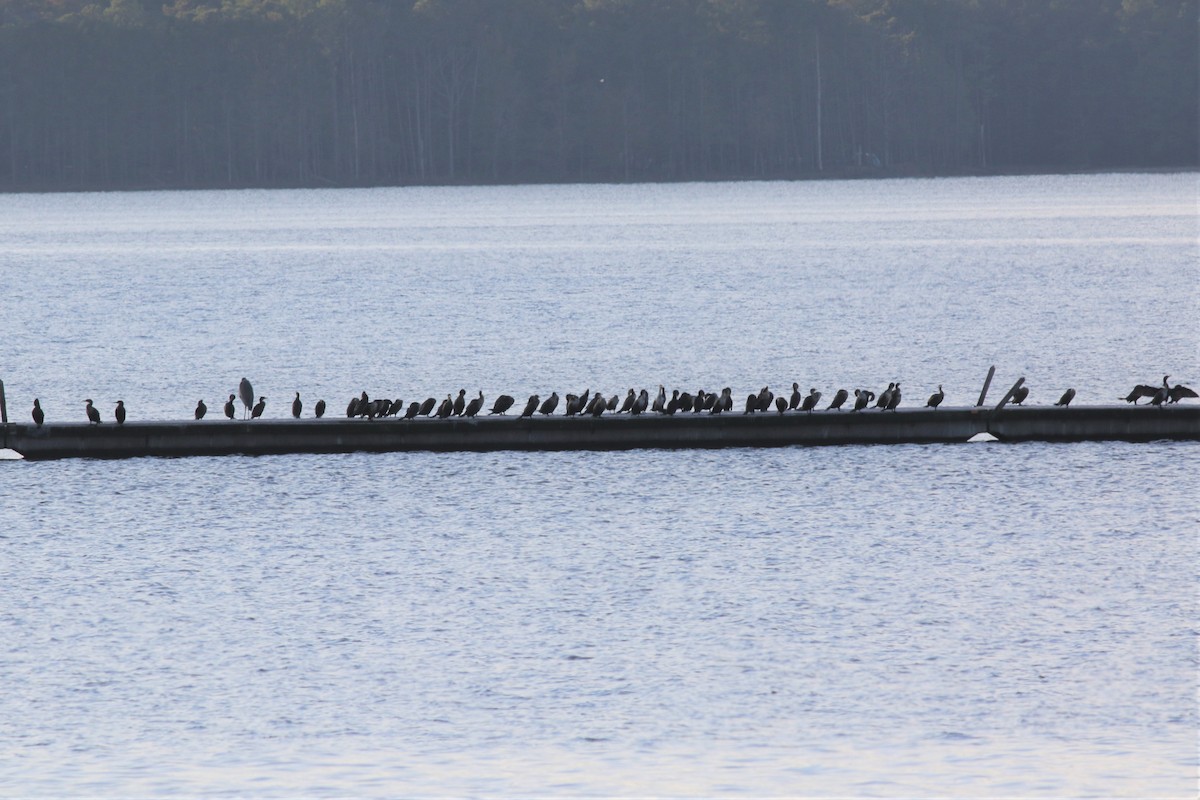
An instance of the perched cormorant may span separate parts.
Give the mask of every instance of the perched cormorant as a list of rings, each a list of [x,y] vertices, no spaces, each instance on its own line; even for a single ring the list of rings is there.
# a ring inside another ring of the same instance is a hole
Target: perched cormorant
[[[754,413],[758,408],[759,404],[759,398],[757,394],[752,393],[747,396],[747,398],[743,415]]]
[[[594,397],[587,410],[593,417],[600,417],[608,408],[608,403],[599,391]]]
[[[1127,402],[1131,402],[1136,405],[1139,399],[1153,397],[1158,391],[1157,387],[1150,385],[1140,384],[1135,386],[1133,390],[1123,399]]]
[[[114,412],[115,419],[118,425],[123,424],[126,418],[126,412],[123,401],[118,399]]]
[[[793,390],[789,399],[789,409],[794,410],[799,408],[804,396],[800,393],[797,382],[793,382]]]
[[[1023,385],[1014,390],[1011,401],[1014,405],[1021,405],[1029,395],[1029,386]]]
[[[647,390],[642,389],[639,394],[630,410],[631,416],[638,416],[646,411],[650,402]]]
[[[359,399],[357,397],[353,397],[349,402],[346,411],[346,415],[349,419],[358,416]]]
[[[266,397],[260,397],[258,401],[254,406],[251,412],[251,419],[260,418],[265,409]]]
[[[292,405],[292,416],[298,419],[301,415],[303,406],[300,397],[300,393],[296,392]]]
[[[387,412],[387,416],[397,416],[404,407],[403,399],[397,398],[390,403]]]
[[[1074,398],[1076,394],[1076,390],[1073,388],[1068,388],[1060,398],[1059,401],[1055,403],[1055,406],[1060,406],[1067,407]]]
[[[530,417],[535,413],[540,403],[540,398],[538,394],[532,394],[529,398],[520,416],[521,418]]]
[[[895,385],[891,395],[887,404],[886,410],[890,410],[895,411],[902,399],[900,384],[897,382]]]
[[[452,405],[453,415],[456,416],[461,416],[465,409],[466,402],[465,398],[466,390],[461,388],[456,400],[455,398]]]
[[[940,383],[937,392],[931,394],[927,402],[926,407],[936,409],[944,399],[944,392]]]
[[[856,412],[866,408],[871,401],[875,398],[875,394],[869,390],[862,390],[856,389],[854,392],[856,399],[853,409]]]
[[[559,397],[556,392],[552,392],[551,396],[542,403],[538,410],[542,415],[550,415],[557,408],[559,401]]]
[[[757,410],[762,411],[767,411],[770,409],[774,396],[767,386],[764,386],[758,395],[758,406]]]
[[[419,414],[423,416],[428,416],[433,412],[437,402],[435,398],[430,397],[420,403]]]
[[[788,400],[781,395],[775,399],[775,403],[778,413],[782,415],[788,408]]]
[[[502,393],[495,401],[489,413],[491,415],[498,414],[502,414],[512,407],[515,401],[513,397]]]
[[[454,402],[451,395],[449,393],[441,403],[436,414],[437,418],[442,419],[448,418],[453,413],[454,407]]]
[[[672,396],[663,410],[664,414],[673,416],[680,408],[679,394],[680,396],[679,390],[675,389],[674,388]]]
[[[405,413],[404,418],[406,420],[415,418],[420,412],[421,404],[417,401],[412,401],[409,405]]]
[[[40,400],[35,397],[31,414],[36,426],[41,427],[44,421],[44,413],[40,405]]]
[[[314,407],[314,414],[316,418],[322,418],[325,412],[326,408],[326,403],[323,399],[319,399]]]
[[[629,412],[632,408],[637,399],[637,395],[634,389],[630,388],[618,412],[619,413]]]
[[[234,402],[235,398],[235,394],[230,394],[227,401],[224,405],[224,413],[227,418],[231,420],[235,419],[235,407]]]
[[[821,397],[822,393],[812,387],[808,396],[805,397],[802,403],[801,410],[810,413],[815,408]]]
[[[100,424],[101,420],[99,411],[94,407],[92,399],[86,399],[86,413],[90,424]]]
[[[1150,405],[1160,406],[1169,398],[1170,390],[1168,380],[1170,375],[1164,375],[1162,383],[1162,387],[1158,388],[1150,401]]]
[[[666,400],[665,387],[660,385],[658,393],[655,398],[651,409],[652,411],[661,413],[665,411]]]
[[[195,409],[194,416],[196,420],[201,420],[206,415],[207,407],[202,398],[198,403]]]
[[[678,394],[678,410],[681,412],[688,412],[692,411],[694,400],[692,395],[685,391]]]
[[[243,377],[239,383],[238,394],[245,408],[246,413],[249,413],[254,402],[254,392],[251,384],[246,377]]]
[[[836,392],[827,410],[840,410],[849,397],[848,391],[843,388]]]
[[[613,413],[618,407],[620,399],[618,394],[614,394],[606,401],[606,410]]]
[[[885,390],[880,394],[874,407],[881,409],[886,409],[890,401],[892,392],[894,391],[895,384],[890,382],[886,390]]]
[[[464,410],[464,416],[471,418],[475,417],[481,409],[484,403],[484,395],[481,389],[479,395],[468,403],[467,404]]]

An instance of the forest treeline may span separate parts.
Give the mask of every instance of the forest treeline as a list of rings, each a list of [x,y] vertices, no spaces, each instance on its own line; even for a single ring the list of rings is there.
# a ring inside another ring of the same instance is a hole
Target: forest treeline
[[[452,183],[699,180],[1197,166],[1198,158],[1198,0],[92,0],[0,0],[0,190],[382,185]]]

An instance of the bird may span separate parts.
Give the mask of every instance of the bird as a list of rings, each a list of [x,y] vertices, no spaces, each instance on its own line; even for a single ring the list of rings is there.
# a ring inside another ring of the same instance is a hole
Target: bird
[[[482,391],[480,391],[478,396],[470,401],[466,406],[464,410],[464,416],[471,418],[475,417],[481,409],[484,403],[484,395]]]
[[[250,412],[251,408],[254,403],[254,393],[252,385],[246,377],[243,377],[239,383],[238,394],[244,406],[247,413]]]
[[[44,421],[44,412],[40,405],[40,400],[35,397],[31,414],[36,426],[41,427]]]
[[[426,417],[432,413],[437,402],[435,398],[429,397],[421,403],[419,410],[419,414]]]
[[[1177,384],[1169,389],[1169,402],[1173,404],[1178,402],[1182,399],[1200,397],[1197,392],[1189,387],[1179,384]]]
[[[630,388],[618,412],[616,413],[622,413],[629,412],[632,408],[637,399],[637,395],[634,389]]]
[[[784,412],[788,410],[788,399],[787,399],[781,395],[775,398],[775,403],[778,413],[782,415]]]
[[[251,413],[251,419],[260,418],[265,409],[266,397],[260,397],[258,401],[254,406]]]
[[[324,399],[319,399],[314,407],[314,414],[317,419],[322,418],[325,412],[326,408],[326,403]]]
[[[296,391],[295,398],[292,403],[292,416],[298,419],[301,415],[303,406],[300,397],[300,393]]]
[[[454,406],[454,401],[449,393],[440,404],[436,413],[437,418],[442,419],[447,418],[453,414]]]
[[[207,407],[202,398],[198,403],[195,409],[194,416],[196,420],[201,420],[207,414]]]
[[[765,385],[758,395],[758,406],[757,410],[762,411],[769,411],[774,395]]]
[[[1010,401],[1015,405],[1022,405],[1024,401],[1029,396],[1029,387],[1023,385],[1014,390]]]
[[[891,396],[889,399],[886,410],[890,410],[895,411],[901,401],[902,397],[901,389],[899,383],[896,383]]]
[[[542,415],[550,415],[557,408],[559,401],[559,397],[556,392],[552,392],[551,396],[542,403],[538,410]]]
[[[1073,388],[1068,388],[1055,404],[1055,406],[1060,406],[1067,407],[1074,398],[1076,394],[1076,390]]]
[[[404,409],[403,399],[397,398],[390,403],[387,412],[387,416],[397,416],[400,411]]]
[[[812,387],[808,396],[805,397],[802,404],[801,409],[806,412],[811,413],[819,401],[822,395],[822,393]]]
[[[1138,400],[1145,397],[1153,397],[1158,390],[1155,386],[1143,384],[1137,384],[1134,388],[1124,399],[1126,402],[1130,402],[1136,405]]]
[[[891,395],[894,390],[895,384],[890,382],[886,390],[885,390],[880,394],[874,407],[881,409],[886,409],[891,398]]]
[[[678,400],[678,410],[681,412],[692,412],[694,401],[693,395],[685,391],[679,393]]]
[[[799,408],[803,400],[803,396],[799,390],[797,382],[793,382],[792,387],[793,390],[789,399],[789,409],[794,410]]]
[[[587,410],[593,417],[600,417],[608,408],[608,403],[599,391],[594,397]]]
[[[230,394],[227,401],[224,405],[224,413],[227,418],[231,420],[235,418],[235,407],[234,402],[235,398],[235,394]]]
[[[100,424],[101,420],[99,410],[94,407],[92,399],[86,399],[86,413],[90,424]]]
[[[856,399],[853,411],[857,412],[867,407],[870,402],[875,398],[875,394],[868,390],[862,390],[856,389],[854,392]]]
[[[649,405],[649,395],[647,390],[642,389],[639,394],[630,410],[631,416],[638,416],[646,411]]]
[[[466,390],[461,388],[457,397],[452,404],[453,416],[462,416],[465,409],[466,400],[465,399]]]
[[[531,417],[538,407],[540,403],[540,398],[538,394],[532,394],[529,398],[519,418]]]
[[[843,388],[836,392],[827,410],[840,410],[848,398],[848,392]]]
[[[126,418],[126,411],[124,405],[123,400],[118,400],[114,412],[115,419],[118,425],[123,424]]]
[[[405,413],[404,418],[406,420],[415,418],[420,412],[421,404],[417,401],[412,401],[409,405]]]
[[[612,412],[617,410],[620,399],[619,394],[615,394],[610,397],[606,403],[606,410]]]
[[[503,414],[512,407],[515,401],[513,397],[502,393],[495,401],[488,415]]]
[[[664,386],[660,385],[658,394],[656,396],[651,407],[651,411],[661,413],[665,411],[666,399],[665,390]]]
[[[940,383],[937,392],[931,394],[927,402],[926,407],[936,409],[944,399],[944,392]]]
[[[1169,375],[1164,375],[1162,383],[1162,387],[1158,388],[1150,401],[1150,405],[1161,406],[1168,399],[1170,391],[1169,382]]]
[[[747,396],[747,398],[743,415],[752,414],[758,409],[759,401],[758,394],[752,393]]]
[[[672,416],[680,409],[679,390],[675,389],[671,397],[663,411],[664,414]]]
[[[347,406],[346,413],[347,418],[353,418],[358,416],[359,399],[356,397],[352,397]]]

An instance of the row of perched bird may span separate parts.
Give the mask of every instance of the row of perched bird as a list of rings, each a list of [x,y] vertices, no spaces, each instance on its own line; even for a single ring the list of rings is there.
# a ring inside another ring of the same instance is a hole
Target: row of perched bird
[[[629,389],[623,401],[616,393],[609,397],[586,390],[581,395],[567,394],[561,399],[556,391],[544,400],[537,394],[530,395],[520,415],[521,418],[554,414],[562,402],[566,416],[589,414],[595,417],[608,413],[639,415],[646,412],[673,415],[677,413],[702,413],[717,414],[734,411],[732,391],[728,386],[718,393],[699,390],[693,394],[676,388],[669,397],[661,384],[653,400],[647,390]],[[377,398],[372,400],[365,391],[350,400],[346,409],[347,418],[375,418],[398,417],[409,419],[424,416],[473,418],[479,414],[485,402],[483,391],[468,401],[465,388],[460,390],[456,398],[448,394],[440,403],[432,397],[405,405],[401,399]],[[801,392],[798,383],[793,383],[790,395],[776,395],[766,386],[746,398],[743,413],[802,411],[810,413],[818,408],[824,394],[812,387],[806,395]],[[1148,396],[1151,405],[1160,406],[1199,396],[1191,388],[1178,384],[1171,386],[1166,375],[1161,387],[1139,383],[1123,400],[1134,404]],[[866,389],[854,389],[851,410],[856,412],[871,408],[894,412],[903,399],[900,383],[894,382],[878,394]],[[244,407],[243,418],[260,418],[265,410],[266,396],[256,399],[251,383],[243,377],[237,395],[231,393],[223,407],[225,418],[236,419],[235,401],[239,396]],[[516,404],[514,397],[503,393],[493,402],[489,415],[504,414]],[[842,410],[852,394],[843,388],[835,392],[825,410]],[[929,397],[924,407],[938,409],[946,396],[940,384]],[[85,411],[90,424],[101,423],[100,413],[91,399],[86,399]],[[1021,405],[1029,396],[1029,386],[1021,385],[1012,392],[1010,403]],[[291,408],[292,417],[299,419],[304,411],[300,393],[296,392]],[[39,399],[34,399],[32,415],[35,424],[41,426],[45,420]],[[118,400],[114,412],[114,420],[121,425],[127,419],[124,401]],[[1066,407],[1075,399],[1075,390],[1069,387],[1054,405]],[[207,406],[201,398],[195,409],[194,418],[201,421],[207,413]],[[321,398],[314,406],[314,417],[323,418],[327,403]]]

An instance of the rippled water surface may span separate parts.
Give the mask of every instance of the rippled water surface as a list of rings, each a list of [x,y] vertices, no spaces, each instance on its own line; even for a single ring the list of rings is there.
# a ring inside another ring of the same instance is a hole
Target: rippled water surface
[[[600,453],[386,454],[0,463],[0,796],[722,795],[727,796],[1194,796],[1197,777],[1197,445],[1099,443]],[[951,404],[973,404],[989,364],[1003,389],[1023,375],[1040,405],[1074,385],[1080,403],[1111,403],[1136,382],[1200,382],[1196,175],[1187,174],[880,182],[0,196],[1,375],[15,419],[39,396],[50,420],[82,420],[82,398],[94,397],[107,418],[120,397],[136,419],[186,418],[202,396],[214,411],[243,374],[268,398],[267,416],[285,416],[294,391],[339,408],[358,391],[415,400],[465,389],[489,395],[653,387],[879,386],[901,379],[913,404],[943,383]]]

